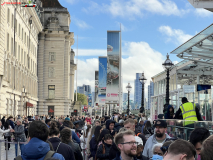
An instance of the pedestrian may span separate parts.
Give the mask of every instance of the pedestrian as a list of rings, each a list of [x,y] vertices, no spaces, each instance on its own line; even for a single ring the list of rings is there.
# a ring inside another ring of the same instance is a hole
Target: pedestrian
[[[156,159],[163,160],[163,150],[162,152],[161,148],[163,144],[162,143],[158,143],[154,145],[152,151],[153,151],[153,155],[152,160],[158,160]]]
[[[108,129],[111,135],[114,137],[117,132],[118,131],[114,128],[115,124],[115,121],[114,121],[110,119],[109,118],[106,122],[106,129]]]
[[[137,143],[135,139],[135,133],[132,131],[130,130],[126,130],[128,131],[120,132],[115,136],[114,140],[116,145],[119,149],[120,150],[120,154],[117,154],[115,159],[113,160],[137,160],[137,156],[136,158],[137,152]]]
[[[90,116],[89,114],[85,119],[88,125],[88,122],[91,126],[92,122],[91,123],[92,119],[90,117]]]
[[[97,147],[99,142],[98,143],[98,139],[100,135],[100,130],[103,128],[100,126],[96,126],[95,130],[94,135],[91,140],[90,142],[90,146],[91,158],[92,156],[94,160],[95,159],[96,151],[97,151]]]
[[[108,129],[103,129],[100,134],[99,138],[98,139],[98,147],[101,143],[102,145],[103,139],[104,141],[104,137],[106,134],[110,134],[110,133]]]
[[[145,135],[146,139],[147,139],[154,134],[154,131],[151,125],[151,122],[150,121],[146,121],[145,125],[143,129],[143,134]]]
[[[49,130],[45,123],[44,123],[40,121],[34,121],[30,124],[29,129],[29,142],[25,145],[23,146],[22,151],[22,155],[17,157],[16,156],[16,160],[44,160],[44,158],[50,158],[50,157],[54,158],[58,160],[65,160],[63,156],[50,150],[50,145],[46,142],[48,137],[49,131]]]
[[[164,158],[168,151],[169,146],[175,141],[173,141],[168,139],[168,141],[165,141],[161,148],[160,148],[163,153],[163,158]]]
[[[24,126],[22,126],[22,121],[21,119],[17,119],[16,125],[17,124],[12,132],[14,133],[15,137],[15,142],[18,142],[19,143],[19,146],[18,145],[18,144],[15,144],[15,151],[16,157],[18,153],[17,152],[18,147],[19,147],[20,145],[21,154],[22,156],[23,148],[24,144],[22,143],[26,142],[26,139]]]
[[[3,118],[1,120],[2,125],[4,126],[5,120],[5,116],[3,116]]]
[[[48,128],[50,128],[51,120],[47,118],[46,118],[45,122]]]
[[[10,121],[8,120],[4,123],[3,130],[6,131],[11,130],[12,132],[12,127],[10,125]],[[11,137],[12,133],[10,132],[6,132],[4,135],[4,139],[8,141],[6,142],[11,142]],[[10,146],[10,143],[6,143],[5,141],[5,150],[9,150]]]
[[[141,138],[137,136],[135,136],[135,139],[137,143],[137,155],[136,156],[138,160],[149,160],[149,158],[142,155],[144,147],[143,142]]]
[[[196,150],[196,155],[195,160],[199,160],[201,159],[200,155],[202,147],[203,142],[210,136],[210,133],[208,129],[204,128],[195,128],[192,132],[190,136],[190,137],[189,141],[193,144]]]
[[[0,140],[3,140],[3,135],[7,134],[5,133],[9,133],[13,130],[11,129],[5,129],[5,131],[1,121],[0,122]]]
[[[72,149],[70,146],[64,143],[63,144],[59,138],[60,132],[59,134],[59,129],[58,129],[56,124],[54,122],[50,125],[49,132],[49,137],[51,137],[47,140],[50,142],[51,142],[52,146],[53,146],[54,150],[56,153],[60,153],[65,159],[66,160],[70,160],[75,159],[73,150]]]
[[[174,109],[172,105],[168,105],[166,114],[165,115],[165,119],[173,119],[174,117]]]
[[[181,139],[179,139],[175,141],[169,146],[168,151],[165,156],[163,160],[194,160],[196,153],[194,146],[189,142]],[[212,160],[212,157],[208,157],[211,155],[206,156],[206,158],[201,158],[204,160]],[[209,148],[211,151],[212,153],[212,149],[209,145],[207,148]]]
[[[91,158],[91,150],[90,152],[91,148],[90,150],[90,144],[91,140],[94,136],[94,131],[95,133],[96,126],[93,126],[90,132],[89,131],[89,135],[87,139],[86,146],[87,150],[86,148],[86,152],[89,158],[90,156]]]
[[[74,153],[75,159],[76,160],[83,160],[83,159],[78,143],[74,143],[72,140],[72,134],[70,129],[69,128],[66,128],[62,129],[61,133],[60,131],[61,142],[69,145],[72,149]]]
[[[24,118],[23,125],[24,123],[25,135],[27,139],[28,133],[29,122],[27,118]]]
[[[141,138],[143,142],[143,145],[147,144],[146,143],[146,139],[144,135],[142,135],[140,131],[136,130],[135,129],[135,121],[132,119],[131,118],[127,119],[124,123],[124,127],[129,130],[132,130],[135,134],[135,136],[137,136]]]
[[[10,116],[6,119],[9,120],[9,124],[12,128],[13,130],[15,128],[14,119],[12,116]]]
[[[100,120],[96,119],[95,122],[95,126],[101,126],[101,124]]]
[[[105,134],[102,140],[102,145],[101,143],[97,150],[96,159],[99,160],[109,160],[110,149],[112,145],[112,141],[113,137],[109,134]]]
[[[145,146],[144,151],[143,149],[143,154],[146,158],[147,157],[151,158],[153,155],[152,149],[155,144],[159,143],[163,143],[165,142],[167,138],[172,138],[166,133],[167,129],[167,123],[163,120],[157,120],[155,123],[154,128],[155,126],[155,132],[156,130],[155,134],[150,137],[149,138],[146,143]]]
[[[180,114],[181,112],[182,114],[183,119],[182,117],[182,119],[186,121],[183,122],[183,126],[186,127],[190,128],[194,128],[194,122],[197,121],[201,121],[200,117],[197,115],[199,115],[199,111],[195,104],[194,104],[190,102],[187,101],[189,100],[185,97],[182,98],[182,103],[180,107],[176,113],[174,119],[178,119],[178,118]],[[194,129],[188,129],[187,132],[187,140],[190,134],[190,132]]]

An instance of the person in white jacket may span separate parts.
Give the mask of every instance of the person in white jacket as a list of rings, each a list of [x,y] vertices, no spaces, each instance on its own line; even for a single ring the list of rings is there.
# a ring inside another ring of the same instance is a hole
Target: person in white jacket
[[[2,123],[0,120],[0,140],[3,140],[4,139],[3,134],[6,133],[10,132],[12,130],[10,129],[3,130]]]

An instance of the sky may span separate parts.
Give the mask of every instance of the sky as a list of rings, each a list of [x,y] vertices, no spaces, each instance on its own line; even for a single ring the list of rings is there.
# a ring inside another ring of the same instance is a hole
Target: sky
[[[120,25],[121,23],[122,37],[122,65],[123,93],[127,93],[126,88],[128,82],[132,85],[131,98],[132,100],[134,96],[134,80],[136,77],[136,73],[144,73],[147,79],[145,91],[146,93],[145,97],[147,97],[148,92],[147,91],[148,85],[151,80],[151,77],[163,71],[162,63],[166,60],[166,54],[169,53],[204,29],[212,23],[213,13],[203,9],[196,9],[186,0],[59,0],[62,6],[67,8],[71,17],[70,32],[74,32],[75,43],[72,47],[77,54],[77,35],[78,37],[78,71],[77,82],[78,86],[85,84],[91,86],[94,92],[95,78],[95,70],[98,70],[98,56],[107,56],[107,30],[120,30]],[[170,54],[170,58],[175,64],[182,61],[174,55]]]

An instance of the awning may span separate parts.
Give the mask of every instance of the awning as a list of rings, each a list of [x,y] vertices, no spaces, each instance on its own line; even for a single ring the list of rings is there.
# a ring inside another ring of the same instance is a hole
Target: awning
[[[28,102],[26,102],[26,106],[29,108],[33,108],[34,107],[32,103]]]

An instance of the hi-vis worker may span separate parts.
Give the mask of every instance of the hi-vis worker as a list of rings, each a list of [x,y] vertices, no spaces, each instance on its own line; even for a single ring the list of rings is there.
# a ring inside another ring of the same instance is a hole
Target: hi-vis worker
[[[190,127],[190,128],[194,128],[194,122],[197,121],[202,121],[202,117],[201,116],[199,110],[196,106],[196,105],[190,102],[189,103],[186,97],[183,97],[182,100],[182,104],[179,109],[176,113],[174,119],[181,119],[179,115],[180,115],[181,112],[182,114],[182,119],[186,121],[184,123],[183,121],[183,126]]]

